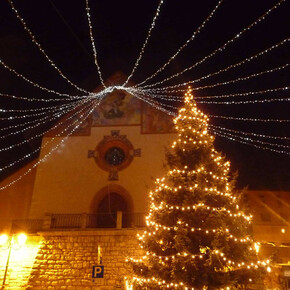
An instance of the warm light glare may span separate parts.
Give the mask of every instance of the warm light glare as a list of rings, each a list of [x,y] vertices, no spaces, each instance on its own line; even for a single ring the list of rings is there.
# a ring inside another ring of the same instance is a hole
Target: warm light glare
[[[254,246],[257,253],[259,253],[260,248],[260,244],[259,243],[255,243]]]
[[[3,245],[7,243],[8,239],[8,235],[6,234],[2,234],[0,237],[0,245]]]
[[[19,246],[20,245],[24,245],[27,239],[27,237],[24,233],[20,233],[22,234],[19,234],[17,238]]]
[[[284,235],[285,233],[285,229],[283,228],[282,227],[281,231]]]

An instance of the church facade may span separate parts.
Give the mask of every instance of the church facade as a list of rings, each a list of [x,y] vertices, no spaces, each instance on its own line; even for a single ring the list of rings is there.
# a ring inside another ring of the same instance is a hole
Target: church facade
[[[43,138],[39,158],[25,166],[0,183],[1,187],[22,176],[20,181],[0,192],[0,233],[10,231],[11,241],[14,234],[20,231],[30,233],[26,245],[23,249],[11,250],[11,257],[7,267],[8,252],[0,247],[0,283],[20,289],[121,289],[125,287],[123,278],[130,273],[130,268],[125,261],[126,256],[139,258],[143,253],[137,250],[136,234],[145,225],[144,218],[149,206],[148,194],[154,187],[154,180],[163,176],[166,171],[165,152],[176,137],[171,117],[127,93],[120,91],[114,91],[105,97],[88,118],[84,118],[85,107],[77,108],[60,120]],[[274,253],[278,256],[276,261],[283,271],[271,282],[274,290],[275,281],[289,286],[289,239],[289,192],[248,191],[246,200],[250,209],[254,213],[253,228],[254,238],[262,243],[261,255],[269,256]],[[104,276],[95,279],[92,270],[97,266],[103,266]],[[120,75],[116,74],[110,81],[120,83]],[[34,165],[43,159],[38,166]]]
[[[39,160],[43,160],[31,173],[25,176],[17,183],[8,188],[1,193],[3,210],[1,215],[2,221],[26,219],[43,219],[52,214],[88,214],[95,215],[99,213],[113,215],[116,219],[116,213],[120,211],[127,215],[144,214],[148,209],[148,193],[154,185],[154,180],[164,175],[165,151],[175,137],[172,118],[148,104],[129,94],[122,91],[114,91],[106,96],[87,118],[83,117],[85,111],[84,107],[77,108],[62,119],[43,137],[39,159],[29,164],[2,182],[1,185],[16,179]],[[118,83],[122,75],[116,73],[109,81]],[[130,222],[123,219],[123,225]],[[65,139],[62,145],[58,144]]]

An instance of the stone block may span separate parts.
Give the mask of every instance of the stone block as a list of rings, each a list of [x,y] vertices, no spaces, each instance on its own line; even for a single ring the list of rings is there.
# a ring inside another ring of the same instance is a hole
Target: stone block
[[[100,238],[100,242],[108,242],[110,239],[110,237],[108,236],[101,236]]]

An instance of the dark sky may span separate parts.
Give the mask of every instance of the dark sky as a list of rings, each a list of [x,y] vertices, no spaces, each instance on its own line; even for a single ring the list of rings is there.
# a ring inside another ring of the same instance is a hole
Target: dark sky
[[[27,1],[15,0],[14,4],[46,52],[64,73],[75,83],[89,90],[100,85],[94,65],[85,8],[85,0],[57,0]],[[105,79],[119,69],[126,74],[130,73],[145,39],[159,1],[145,0],[136,1],[126,0],[118,1],[90,0],[93,29],[100,66]],[[214,0],[195,1],[191,0],[164,0],[160,15],[157,21],[143,58],[132,80],[139,83],[154,72],[187,40],[207,16],[218,1]],[[160,80],[189,66],[207,55],[254,21],[278,1],[270,0],[259,1],[247,0],[241,1],[225,0],[207,26],[196,38],[156,80]],[[13,12],[8,1],[0,1],[0,58],[12,67],[34,81],[47,87],[69,93],[78,93],[54,71],[32,42]],[[232,168],[239,171],[239,186],[263,189],[290,189],[290,156],[271,152],[219,138],[215,139],[217,148],[225,153],[232,162]],[[262,22],[251,29],[221,53],[181,77],[165,84],[175,84],[197,78],[253,55],[289,37],[289,22],[290,4],[286,1]],[[201,108],[209,114],[242,117],[289,119],[289,104],[285,102],[253,105],[226,106],[202,104]],[[202,85],[228,80],[273,68],[289,62],[289,43],[244,66],[197,84]],[[196,96],[216,95],[261,90],[289,85],[289,68],[282,71],[229,86],[223,86],[198,92]],[[212,119],[212,123],[230,128],[263,134],[290,137],[289,123],[258,123],[231,121]],[[48,94],[32,87],[0,66],[0,92],[24,96],[48,97]],[[11,151],[0,154],[1,165],[5,165],[30,151],[33,146],[40,145],[38,141]],[[34,108],[36,105],[13,101],[2,97],[1,106],[5,108]],[[247,99],[289,97],[289,92],[285,92],[253,96]],[[27,135],[17,135],[0,143],[5,145],[27,138]],[[11,171],[4,171],[2,178],[18,167],[14,167]],[[10,124],[1,121],[0,126],[6,126]]]

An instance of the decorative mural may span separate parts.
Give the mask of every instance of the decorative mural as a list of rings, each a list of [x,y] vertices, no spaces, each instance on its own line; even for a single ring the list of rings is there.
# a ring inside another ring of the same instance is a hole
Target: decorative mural
[[[146,104],[142,104],[142,133],[144,134],[165,133],[171,133],[175,132],[174,127],[173,121],[172,117],[163,112],[160,111],[151,106]]]
[[[99,106],[94,110],[92,117],[92,126],[103,126],[126,125],[139,125],[141,122],[141,109],[140,100],[133,96],[122,91],[118,91],[110,94],[106,96]]]
[[[90,128],[93,127],[112,126],[141,125],[141,134],[151,134],[174,133],[174,126],[172,117],[164,113],[145,103],[141,103],[139,99],[129,94],[122,91],[115,91],[112,93],[107,95],[100,104],[86,120],[75,130],[71,136],[86,136],[90,135]],[[79,122],[81,113],[74,115],[75,112],[73,111],[61,120],[56,128],[47,133],[45,137],[62,136],[66,136],[71,130],[73,128],[73,124],[78,124]]]

